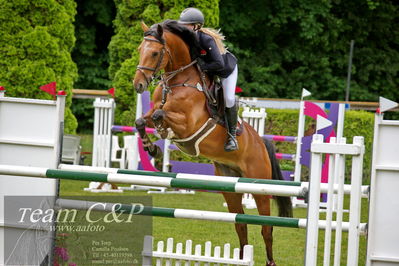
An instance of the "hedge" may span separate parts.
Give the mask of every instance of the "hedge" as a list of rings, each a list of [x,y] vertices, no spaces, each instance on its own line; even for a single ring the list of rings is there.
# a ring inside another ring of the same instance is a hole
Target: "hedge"
[[[56,81],[58,88],[67,91],[65,118],[65,133],[75,133],[77,122],[69,108],[72,102],[72,88],[77,76],[77,68],[71,57],[71,51],[75,42],[73,21],[76,13],[76,3],[72,0],[20,0],[14,1],[0,0],[0,85],[6,87],[8,96],[30,98],[52,99],[52,96],[37,89],[42,85]]]

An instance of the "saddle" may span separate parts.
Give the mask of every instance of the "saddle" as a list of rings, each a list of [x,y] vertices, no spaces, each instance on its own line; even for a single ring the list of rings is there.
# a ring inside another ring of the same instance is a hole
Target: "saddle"
[[[216,122],[218,124],[226,128],[227,122],[226,124],[225,111],[225,105],[223,92],[223,88],[221,82],[219,78],[215,77],[215,78],[211,79],[211,84],[204,89],[204,93],[206,97],[206,104],[208,112],[211,118],[213,118]],[[237,133],[236,131],[237,136],[241,135],[243,130],[243,125],[239,118],[237,129]],[[236,99],[236,104],[238,107],[238,102]]]

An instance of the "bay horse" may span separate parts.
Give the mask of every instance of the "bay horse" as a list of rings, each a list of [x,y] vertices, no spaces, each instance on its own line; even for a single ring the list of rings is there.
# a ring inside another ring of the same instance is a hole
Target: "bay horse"
[[[243,122],[242,134],[237,137],[239,149],[231,152],[226,152],[223,145],[227,135],[227,129],[216,123],[208,123],[212,120],[206,106],[206,96],[202,88],[210,85],[210,79],[197,67],[195,58],[199,48],[195,33],[174,21],[167,20],[160,24],[156,24],[149,28],[142,22],[142,28],[144,32],[144,38],[138,49],[140,57],[133,83],[138,94],[146,90],[157,73],[161,70],[165,71],[161,76],[161,82],[155,89],[153,96],[154,107],[135,123],[145,148],[151,155],[156,157],[160,156],[160,149],[150,141],[145,131],[145,127],[155,127],[162,138],[171,138],[178,146],[183,147],[182,142],[197,139],[196,143],[191,143],[185,151],[190,151],[195,155],[202,155],[212,160],[215,166],[215,175],[283,180],[282,175],[271,143],[262,139],[254,129],[247,123]],[[244,213],[242,205],[242,193],[222,193],[227,204],[230,213]],[[266,265],[275,265],[272,249],[272,226],[262,226],[261,233],[265,242],[267,258]],[[254,195],[259,214],[269,216],[271,212],[270,205],[270,196],[264,195]],[[276,199],[279,210],[279,216],[292,217],[291,197],[277,197]],[[235,228],[238,235],[242,255],[243,246],[248,244],[246,224],[235,224]]]

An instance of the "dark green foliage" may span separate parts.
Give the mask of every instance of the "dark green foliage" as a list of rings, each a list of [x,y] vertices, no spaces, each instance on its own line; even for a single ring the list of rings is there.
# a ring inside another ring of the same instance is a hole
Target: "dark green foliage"
[[[109,58],[108,53],[108,45],[113,34],[112,20],[115,18],[115,6],[113,1],[105,0],[76,0],[77,6],[77,12],[75,24],[75,28],[76,44],[72,54],[72,58],[78,67],[79,76],[74,88],[85,89],[105,90],[111,88],[111,82],[108,77]],[[78,129],[79,132],[88,132],[92,130],[93,126],[93,100],[83,100],[77,99],[73,101],[72,110],[79,122]]]
[[[72,0],[38,0],[34,1],[28,0],[20,0],[12,1],[0,0],[0,84],[6,87],[8,96],[30,98],[52,99],[52,96],[39,90],[40,86],[53,81],[57,81],[57,88],[67,91],[67,106],[65,114],[65,133],[72,133],[76,130],[77,122],[70,109],[73,84],[77,77],[77,68],[70,55],[75,41],[73,21],[76,11],[76,3]]]
[[[393,0],[374,1],[366,0],[344,1],[299,1],[295,0],[261,1],[221,0],[220,5],[220,22],[222,29],[231,45],[232,51],[238,56],[240,73],[239,83],[244,89],[244,95],[259,97],[297,98],[301,88],[304,87],[311,91],[319,99],[343,100],[345,95],[349,48],[350,41],[355,39],[350,100],[376,101],[379,95],[395,100],[399,100],[399,74],[399,33],[398,22],[399,4]]]
[[[206,25],[213,27],[218,26],[219,17],[218,0],[204,0],[206,1],[194,0],[189,1],[177,0],[173,1],[169,0],[158,1],[152,0],[141,0],[129,1],[115,0],[117,12],[116,18],[114,22],[115,33],[109,46],[110,62],[109,75],[116,90],[116,96],[117,108],[115,117],[116,123],[133,125],[134,117],[136,93],[133,88],[132,82],[139,57],[137,49],[143,38],[143,32],[140,26],[141,19],[149,26],[167,19],[177,19],[180,13],[184,8],[192,6],[201,9],[205,15]]]
[[[76,0],[77,4],[77,13],[75,25],[76,29],[76,44],[72,56],[78,67],[79,71],[79,77],[74,88],[103,90],[111,88],[111,82],[108,78],[107,68],[109,64],[108,51],[107,47],[113,34],[112,21],[115,16],[115,7],[113,1],[101,0]]]
[[[87,133],[92,132],[93,128],[94,118],[94,112],[93,99],[73,99],[73,104],[71,105],[71,109],[74,115],[77,117],[78,121],[78,129],[77,129],[79,133]]]

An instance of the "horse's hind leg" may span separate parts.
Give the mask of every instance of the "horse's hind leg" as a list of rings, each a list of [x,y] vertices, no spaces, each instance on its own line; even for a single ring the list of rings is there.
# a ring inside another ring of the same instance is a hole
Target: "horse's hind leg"
[[[228,211],[231,213],[238,213],[243,214],[244,212],[242,205],[242,193],[223,193],[226,202],[228,207]],[[236,232],[238,236],[240,245],[240,256],[242,259],[244,246],[248,244],[248,237],[247,224],[237,224],[236,222],[235,226]]]
[[[242,206],[242,193],[232,193],[226,192],[222,193],[226,202],[228,207],[228,211],[231,213],[238,213],[243,214],[244,210]],[[242,259],[244,246],[248,244],[248,235],[247,224],[235,224],[235,229],[239,239],[240,247],[240,256]],[[237,172],[232,170],[226,166],[215,163],[215,174],[219,176],[223,175],[224,176],[240,176]]]
[[[264,160],[260,160],[263,164],[257,164],[254,162],[250,162],[245,165],[247,165],[245,173],[245,177],[252,178],[261,178],[259,177],[268,178],[268,176],[271,180],[272,174],[271,167],[266,167],[269,165]],[[273,251],[272,247],[273,241],[273,235],[272,237],[273,227],[271,226],[262,226],[261,231],[262,236],[266,247],[267,261],[266,266],[272,266],[276,265],[273,258]],[[270,216],[271,212],[270,205],[270,196],[266,195],[253,195],[256,202],[259,215]]]
[[[272,266],[276,265],[273,258],[273,251],[272,247],[273,243],[273,237],[272,235],[273,231],[273,227],[271,226],[262,226],[261,231],[262,236],[264,240],[266,247],[266,252],[268,261],[266,265],[268,266]],[[260,215],[269,216],[270,216],[271,212],[270,207],[270,196],[266,195],[254,195],[254,198],[256,202],[258,211]]]

